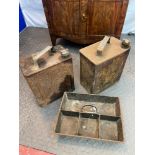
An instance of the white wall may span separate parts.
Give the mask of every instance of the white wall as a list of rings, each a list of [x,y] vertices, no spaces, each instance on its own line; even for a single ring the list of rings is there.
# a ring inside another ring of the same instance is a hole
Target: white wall
[[[42,4],[42,0],[20,0],[20,2],[23,13],[26,23],[27,26],[44,27],[48,28],[47,27],[47,24]],[[123,33],[134,32],[135,30],[135,0],[129,0],[129,4],[127,12],[127,17],[126,15],[125,23],[123,29]]]
[[[134,32],[135,32],[135,0],[129,0],[129,3],[127,12],[125,21],[123,29],[123,33]]]

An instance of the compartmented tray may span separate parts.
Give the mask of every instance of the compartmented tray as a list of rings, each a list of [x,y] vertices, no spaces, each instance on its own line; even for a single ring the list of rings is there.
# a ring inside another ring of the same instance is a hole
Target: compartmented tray
[[[68,136],[84,137],[93,139],[102,140],[121,142],[123,141],[123,131],[121,117],[120,111],[119,98],[117,97],[100,96],[96,95],[81,94],[71,93],[65,92],[62,99],[61,105],[59,110],[57,122],[55,130],[56,134]]]

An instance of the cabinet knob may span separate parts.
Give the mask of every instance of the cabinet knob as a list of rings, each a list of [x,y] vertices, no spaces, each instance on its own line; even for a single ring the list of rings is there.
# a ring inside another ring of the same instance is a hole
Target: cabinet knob
[[[87,20],[87,15],[84,13],[82,13],[82,17],[81,18],[82,22],[86,22]]]

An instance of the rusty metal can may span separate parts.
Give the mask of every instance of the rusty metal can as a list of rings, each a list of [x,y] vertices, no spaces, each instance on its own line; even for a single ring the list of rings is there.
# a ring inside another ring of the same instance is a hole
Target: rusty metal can
[[[63,95],[64,91],[73,91],[74,89],[74,81],[73,70],[72,57],[68,50],[67,49],[64,57],[61,53],[62,49],[64,53],[65,52],[64,48],[55,47],[54,50],[50,45],[43,50],[34,54],[33,54],[28,57],[21,57],[20,60],[20,66],[22,70],[23,74],[26,79],[40,106],[42,106],[46,105],[51,102],[60,97]]]
[[[84,48],[80,49],[80,77],[81,85],[90,93],[99,93],[115,83],[115,82],[119,80],[123,71],[124,66],[130,50],[130,42],[127,40],[122,41],[114,37],[112,37],[108,38],[107,35],[102,41],[91,45]]]

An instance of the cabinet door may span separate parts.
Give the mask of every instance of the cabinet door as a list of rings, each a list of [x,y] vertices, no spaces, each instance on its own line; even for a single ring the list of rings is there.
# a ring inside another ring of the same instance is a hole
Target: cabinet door
[[[87,34],[90,35],[115,35],[119,29],[120,32],[122,30],[122,26],[120,29],[120,25],[123,25],[124,21],[120,20],[121,14],[125,12],[122,12],[122,10],[123,0],[90,0],[89,3],[89,17],[88,26],[88,30]],[[125,16],[124,14],[123,18]]]
[[[89,13],[88,10],[88,6],[89,0],[79,0],[80,4],[79,2],[79,10],[80,14],[79,19],[80,19],[79,30],[79,34],[82,35],[86,35],[87,34],[87,30],[88,18]]]
[[[77,34],[79,29],[79,0],[43,0],[44,2],[44,8],[48,7],[47,8],[46,16],[48,21],[48,25],[50,29],[51,32],[54,32],[54,34],[64,35],[67,34]],[[46,12],[46,9],[45,10]]]

